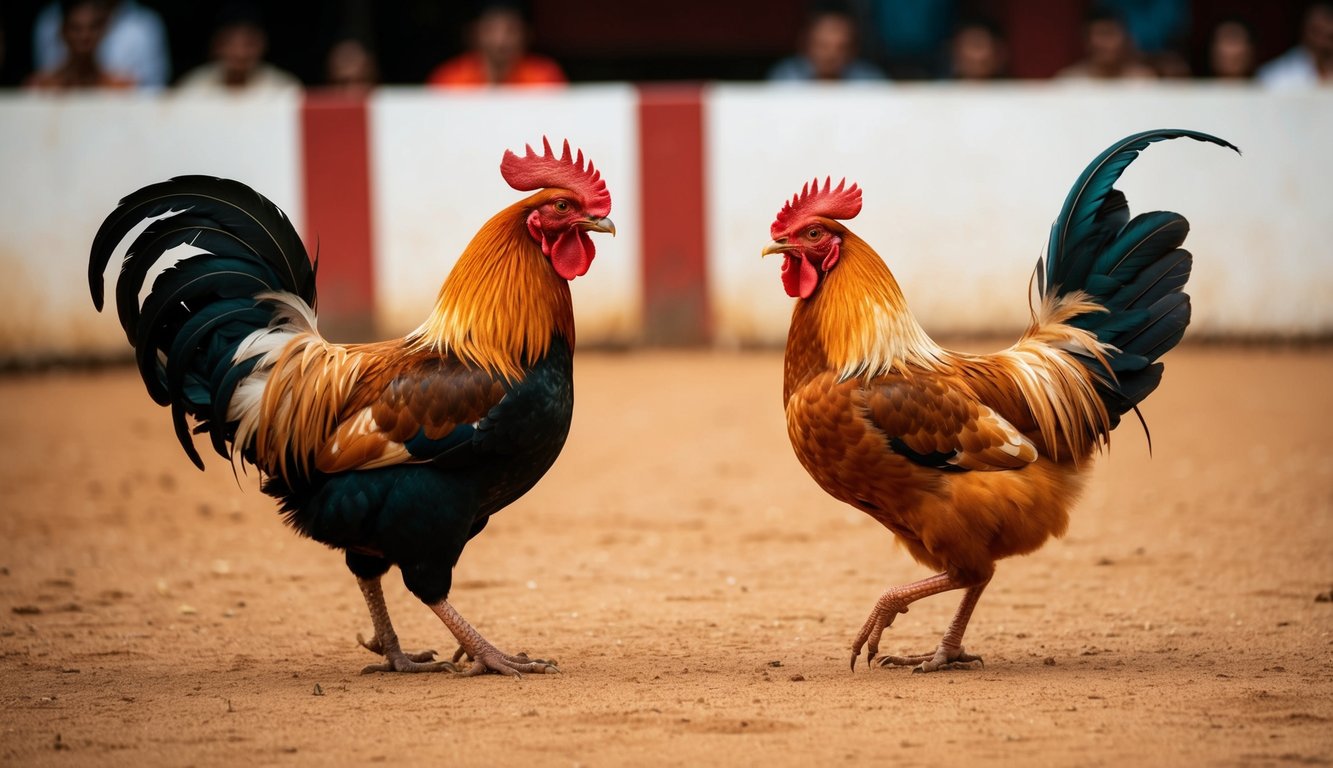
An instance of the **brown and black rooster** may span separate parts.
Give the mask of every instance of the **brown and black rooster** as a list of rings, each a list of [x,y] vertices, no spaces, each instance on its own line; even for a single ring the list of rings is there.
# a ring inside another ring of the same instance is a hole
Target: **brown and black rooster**
[[[448,602],[454,565],[468,541],[500,510],[532,488],[555,461],[568,435],[573,405],[574,322],[568,281],[587,272],[595,253],[589,232],[613,232],[610,196],[598,171],[565,143],[561,157],[544,141],[543,153],[504,154],[499,170],[513,188],[534,193],[503,209],[480,228],[445,281],[431,316],[405,339],[343,346],[323,339],[316,328],[315,268],[286,216],[268,200],[236,181],[200,176],[181,177],[143,188],[125,198],[103,224],[92,245],[89,279],[95,305],[103,306],[103,272],[116,247],[138,223],[155,218],[130,246],[116,286],[118,312],[151,397],[171,410],[180,444],[194,462],[203,467],[189,432],[207,433],[219,455],[255,464],[294,529],[344,553],[370,610],[376,636],[363,645],[386,658],[378,670],[412,672],[457,668],[426,653],[404,653],[390,621],[379,581],[392,564],[400,567],[406,586],[442,620],[471,660],[467,674],[554,671],[551,663],[502,653],[468,624]],[[141,303],[139,294],[150,270],[183,243],[197,251],[162,270]]]

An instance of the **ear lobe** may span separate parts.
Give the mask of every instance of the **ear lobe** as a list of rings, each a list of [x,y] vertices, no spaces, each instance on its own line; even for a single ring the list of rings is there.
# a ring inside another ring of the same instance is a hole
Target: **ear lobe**
[[[537,210],[533,210],[527,218],[526,223],[530,236],[539,243],[543,254],[550,257],[550,247],[543,231],[540,226],[540,216]]]
[[[821,265],[822,271],[827,272],[831,270],[833,266],[837,263],[840,257],[840,249],[841,239],[837,237],[833,237],[832,244],[829,253],[825,258]]]

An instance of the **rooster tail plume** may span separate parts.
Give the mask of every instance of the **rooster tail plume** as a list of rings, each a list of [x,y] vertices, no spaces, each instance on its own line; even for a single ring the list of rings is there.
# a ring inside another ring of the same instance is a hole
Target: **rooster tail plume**
[[[240,414],[228,412],[238,388],[282,343],[300,334],[314,333],[310,323],[316,303],[315,266],[286,215],[266,198],[240,182],[204,176],[183,176],[143,188],[124,198],[99,229],[91,248],[89,283],[94,304],[100,312],[104,296],[103,273],[115,249],[132,229],[147,219],[154,219],[130,245],[114,288],[120,323],[135,351],[136,361],[150,396],[160,405],[170,405],[177,437],[189,458],[202,469],[202,461],[191,439],[187,416],[198,422],[194,432],[209,432],[213,447],[228,459]],[[182,257],[159,273],[141,304],[140,298],[147,276],[169,251],[184,244],[203,251]]]
[[[1112,186],[1141,151],[1156,141],[1186,137],[1239,151],[1233,144],[1203,132],[1167,129],[1138,133],[1117,142],[1094,159],[1076,181],[1052,227],[1045,259],[1038,262],[1036,276],[1041,303],[1037,311],[1037,330],[1049,337],[1057,325],[1066,326],[1053,343],[1068,351],[1093,374],[1096,391],[1106,409],[1109,429],[1118,424],[1121,415],[1136,408],[1159,384],[1164,366],[1156,360],[1180,341],[1190,318],[1189,296],[1183,289],[1191,271],[1192,255],[1181,248],[1188,230],[1188,222],[1178,213],[1158,211],[1130,217],[1126,197]]]

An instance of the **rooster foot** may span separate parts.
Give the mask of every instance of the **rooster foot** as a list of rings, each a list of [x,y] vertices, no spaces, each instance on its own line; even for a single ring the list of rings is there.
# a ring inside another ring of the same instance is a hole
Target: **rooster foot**
[[[982,657],[968,653],[961,647],[951,650],[941,645],[935,653],[913,656],[886,656],[878,659],[876,663],[881,667],[914,666],[913,673],[921,673],[932,672],[945,669],[964,669],[974,662],[985,666]]]
[[[374,653],[386,657],[384,663],[370,665],[362,669],[362,674],[377,672],[401,672],[414,673],[447,671],[448,672],[459,672],[456,664],[445,661],[434,661],[436,650],[425,650],[417,652],[405,652],[400,649],[394,648],[386,652],[383,648],[383,643],[376,637],[368,640],[358,633],[357,639],[359,644]]]
[[[519,678],[524,672],[540,674],[560,671],[553,660],[532,659],[525,653],[511,655],[501,652],[465,620],[446,599],[429,606],[461,644],[453,656],[455,663],[465,657],[471,659],[471,665],[462,673],[466,678],[487,673],[496,673]]]
[[[891,627],[897,615],[909,612],[906,603],[886,593],[877,603],[853,642],[850,666],[853,671],[863,646],[867,651],[867,664],[874,662],[877,656],[880,639],[884,631]]]
[[[461,645],[455,651],[451,658],[452,662],[456,664],[464,660],[471,662],[474,660],[472,655]],[[524,662],[532,661],[545,663],[554,666],[558,663],[554,660],[531,660],[524,651],[516,656],[510,658],[517,661]]]
[[[540,674],[551,672],[560,672],[554,660],[532,659],[525,653],[514,655],[505,654],[487,643],[474,654],[470,653],[460,646],[451,658],[455,664],[465,658],[472,663],[462,675],[468,677],[490,672],[519,677],[525,672]]]

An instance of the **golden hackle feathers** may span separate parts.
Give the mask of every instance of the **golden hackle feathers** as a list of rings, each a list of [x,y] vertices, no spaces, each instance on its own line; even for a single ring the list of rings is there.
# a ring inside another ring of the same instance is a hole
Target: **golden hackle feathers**
[[[911,366],[932,369],[938,366],[943,352],[930,338],[911,314],[899,286],[888,268],[871,247],[852,232],[840,230],[842,254],[838,266],[826,275],[818,292],[811,300],[798,301],[793,322],[807,313],[829,362],[842,378],[871,377],[887,371]]]
[[[286,477],[293,471],[304,473],[310,471],[310,461],[339,423],[344,405],[367,368],[374,365],[374,357],[361,348],[332,344],[319,335],[311,309],[295,295],[282,293],[256,296],[277,306],[273,326],[257,332],[239,346],[236,359],[267,349],[252,373],[238,389],[229,407],[229,418],[238,421],[234,443],[240,450],[252,449],[256,465],[265,473]]]
[[[312,458],[320,449],[338,422],[343,406],[360,376],[364,355],[351,353],[347,347],[328,343],[316,335],[308,335],[294,341],[274,365],[265,394],[260,422],[255,436],[259,455],[268,457],[268,471],[287,476],[289,458],[296,462],[295,470],[303,474],[308,473]]]
[[[1109,371],[1104,345],[1087,331],[1065,323],[1074,317],[1092,311],[1106,311],[1085,295],[1078,292],[1044,299],[1034,322],[1016,344],[1001,352],[979,356],[952,354],[962,364],[978,364],[1006,375],[1017,387],[1042,439],[1046,451],[1052,459],[1067,458],[1077,462],[1086,458],[1101,443],[1108,440],[1111,424],[1105,405],[1096,390],[1093,375],[1074,355],[1080,355],[1096,359]]]
[[[568,283],[558,277],[525,228],[523,212],[539,205],[557,193],[546,189],[504,210],[487,222],[470,242],[441,289],[435,307],[427,320],[407,337],[413,349],[455,354],[469,363],[514,381],[521,376],[524,367],[539,360],[548,351],[553,331],[574,345],[574,323]]]

